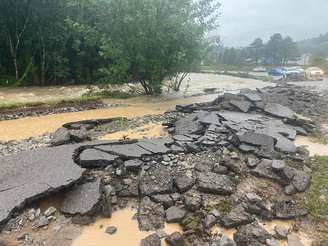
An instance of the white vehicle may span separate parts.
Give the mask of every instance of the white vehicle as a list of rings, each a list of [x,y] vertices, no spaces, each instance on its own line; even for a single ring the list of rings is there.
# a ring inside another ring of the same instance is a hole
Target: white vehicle
[[[257,66],[259,67],[255,67],[253,70],[253,72],[265,72],[268,70],[266,68],[262,66]]]
[[[306,70],[306,76],[310,79],[322,79],[324,75],[324,71],[318,67],[311,67]]]

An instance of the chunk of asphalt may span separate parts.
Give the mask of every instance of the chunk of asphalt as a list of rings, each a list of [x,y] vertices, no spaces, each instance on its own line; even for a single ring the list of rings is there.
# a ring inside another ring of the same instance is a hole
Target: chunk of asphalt
[[[74,162],[72,157],[74,152],[80,145],[69,145],[50,148],[42,148],[35,150],[23,152],[13,155],[0,158],[0,225],[6,222],[11,216],[14,210],[21,208],[28,203],[40,198],[51,194],[69,186],[70,186],[80,179],[85,169],[83,169],[76,164]]]
[[[74,215],[78,214],[83,216],[86,215],[92,215],[96,212],[101,199],[100,184],[100,179],[96,180],[96,181],[75,186],[75,187],[66,193],[63,204],[60,211],[66,214]]]

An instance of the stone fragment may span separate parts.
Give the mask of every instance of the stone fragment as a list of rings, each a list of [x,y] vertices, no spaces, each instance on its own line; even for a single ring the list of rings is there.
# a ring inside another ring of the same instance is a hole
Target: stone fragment
[[[273,146],[275,143],[274,138],[273,138],[270,136],[263,134],[252,132],[249,131],[241,135],[239,135],[237,136],[240,142],[242,143],[251,145],[256,146]]]
[[[305,173],[301,171],[298,171],[296,175],[294,177],[292,181],[292,184],[298,192],[302,192],[306,191],[310,184],[310,176]]]
[[[185,173],[180,173],[174,178],[174,182],[179,191],[180,192],[182,193],[187,191],[192,188],[192,187],[195,183],[195,179],[186,175]]]
[[[182,221],[186,214],[186,211],[178,207],[174,206],[172,206],[166,210],[166,221],[169,223],[180,223]]]
[[[245,225],[253,222],[254,220],[252,216],[248,213],[247,213],[242,205],[239,205],[234,208],[226,215],[221,218],[221,222],[224,228],[233,228],[237,227],[241,225]]]
[[[101,198],[100,187],[100,179],[96,180],[96,181],[79,185],[78,185],[66,193],[63,204],[61,208],[61,211],[66,214],[74,215],[78,214],[83,215],[93,215],[99,208]]]
[[[183,199],[186,209],[193,212],[198,210],[201,208],[202,204],[202,196],[197,192],[193,191],[189,191],[183,195]]]
[[[57,211],[57,209],[53,207],[49,207],[44,213],[44,215],[48,217],[54,215]]]
[[[141,200],[139,207],[138,214],[139,229],[143,231],[147,231],[160,229],[164,228],[164,224],[165,212],[163,206],[160,204],[152,202],[149,198],[150,197],[146,197]]]
[[[234,240],[231,239],[224,235],[222,235],[218,243],[219,244],[215,246],[236,246],[236,242],[235,244]]]
[[[45,216],[41,216],[37,222],[37,226],[38,228],[48,226],[50,222],[49,223],[49,219]]]
[[[199,190],[204,192],[216,194],[221,195],[229,195],[234,191],[235,187],[235,185],[229,177],[225,175],[222,175],[210,172],[205,172],[207,173],[199,173],[197,179],[197,185]]]
[[[124,163],[125,168],[129,171],[137,171],[142,167],[143,163],[141,160],[137,159],[134,159],[126,161]]]
[[[170,149],[166,147],[165,143],[170,142],[168,139],[145,139],[143,140],[139,140],[141,141],[137,142],[137,145],[153,154],[164,154],[170,151]]]
[[[112,235],[116,233],[117,231],[117,227],[114,226],[110,226],[106,228],[105,233]]]
[[[276,218],[279,219],[293,219],[299,217],[301,217],[307,215],[307,210],[300,204],[299,204],[295,201],[283,201],[277,203],[273,206],[273,210]]]
[[[78,163],[81,167],[88,168],[99,168],[106,167],[114,163],[114,162],[118,157],[118,156],[110,154],[107,153],[96,149],[91,149],[90,148],[83,150],[80,154],[78,159]]]
[[[249,246],[257,246],[266,245],[266,243],[267,239],[271,239],[273,237],[266,230],[257,224],[256,223],[254,224],[250,224],[239,227],[237,231],[234,235],[234,241],[238,244],[236,245]]]
[[[57,146],[66,144],[70,143],[71,140],[69,131],[65,128],[63,127],[56,130],[56,131],[53,135],[53,137],[51,141],[51,143],[53,146]]]
[[[242,112],[246,113],[250,110],[251,106],[251,103],[247,101],[241,101],[235,100],[231,100],[230,103],[232,105]]]
[[[281,118],[285,118],[291,120],[295,120],[296,118],[296,113],[287,107],[281,105],[276,103],[269,103],[265,106],[264,111],[267,113],[274,116]]]
[[[141,147],[136,143],[132,143],[134,144],[128,144],[100,145],[93,148],[95,148],[113,155],[117,155],[121,157],[126,159],[135,158],[140,158],[145,155],[151,155],[151,152],[150,152],[145,149]]]
[[[141,246],[161,246],[161,241],[159,236],[155,233],[141,240],[140,245]]]
[[[154,166],[152,167],[146,171],[145,170],[141,172],[140,179],[140,183],[139,188],[142,196],[148,195],[152,195],[168,193],[172,192],[173,188],[173,179],[172,175],[167,167],[161,166]]]
[[[188,245],[184,238],[182,234],[178,232],[173,232],[175,233],[170,234],[165,240],[169,246],[186,246]]]

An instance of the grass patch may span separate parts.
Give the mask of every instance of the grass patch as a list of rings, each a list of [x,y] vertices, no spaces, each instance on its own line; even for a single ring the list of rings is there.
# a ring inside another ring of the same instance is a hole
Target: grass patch
[[[127,99],[133,97],[133,95],[129,93],[116,90],[112,91],[111,90],[95,91],[92,89],[89,90],[89,91],[84,94],[83,95],[82,97],[98,99],[114,98],[115,99]]]
[[[201,233],[202,235],[202,221],[203,217],[201,214],[197,213],[193,214],[189,214],[184,218],[182,222],[182,226],[184,229],[185,230],[194,230],[196,234],[200,235]]]
[[[313,142],[322,144],[327,145],[328,145],[328,138],[318,129],[314,130],[310,135],[310,140]]]
[[[315,157],[309,164],[313,170],[312,177],[311,185],[309,189],[306,194],[306,205],[308,209],[311,216],[316,220],[321,219],[327,219],[328,213],[328,156],[321,157]]]
[[[94,98],[88,97],[82,97],[80,98],[63,100],[59,100],[42,102],[20,102],[14,103],[0,103],[0,110],[14,110],[18,109],[37,108],[42,108],[40,107],[47,108],[58,107],[77,104],[77,105],[90,102],[96,101],[99,100]]]

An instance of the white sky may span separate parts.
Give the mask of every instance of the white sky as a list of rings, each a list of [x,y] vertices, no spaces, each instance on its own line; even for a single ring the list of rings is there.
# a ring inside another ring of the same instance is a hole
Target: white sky
[[[251,43],[255,38],[260,37],[266,40],[274,33],[278,32],[284,35],[288,35],[297,41],[308,38],[315,37],[328,32],[328,0],[221,0],[222,6],[220,11],[221,13],[219,34],[223,41],[225,46],[245,46]]]

